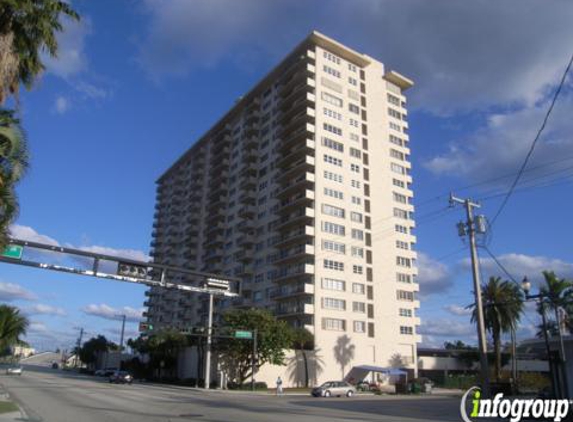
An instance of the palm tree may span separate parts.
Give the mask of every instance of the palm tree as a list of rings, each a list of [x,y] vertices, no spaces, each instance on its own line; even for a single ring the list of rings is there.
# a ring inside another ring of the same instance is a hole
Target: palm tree
[[[20,341],[20,337],[26,333],[29,323],[28,319],[25,316],[21,315],[19,310],[14,307],[6,305],[0,305],[0,350],[4,350],[16,344]]]
[[[553,310],[555,317],[555,332],[559,333],[561,327],[559,313],[562,308],[569,316],[573,310],[573,282],[565,279],[559,279],[553,271],[544,271],[543,274],[545,282],[545,285],[540,288],[540,293],[543,301],[538,308],[538,312],[542,312],[544,310]],[[566,322],[570,326],[570,321],[568,318]]]
[[[304,366],[304,372],[305,376],[304,381],[304,386],[308,388],[309,384],[309,373],[308,358],[306,352],[314,349],[314,337],[311,332],[304,328],[294,328],[292,335],[293,338],[292,343],[292,347],[295,351],[300,351],[303,358]]]
[[[1,0],[0,5],[0,103],[3,103],[8,95],[17,93],[22,83],[28,90],[45,67],[41,59],[41,52],[46,52],[53,57],[57,56],[58,44],[55,34],[63,29],[60,17],[63,15],[75,20],[79,20],[79,15],[73,10],[67,2],[59,0]]]
[[[25,172],[28,166],[28,154],[26,138],[20,124],[19,120],[14,117],[13,111],[5,110],[0,110],[0,248],[4,249],[7,239],[7,233],[9,225],[16,215],[18,211],[18,203],[14,188],[15,183],[19,181]]]
[[[524,299],[523,294],[519,286],[506,280],[502,281],[500,277],[490,277],[489,281],[482,285],[482,298],[484,309],[484,320],[486,329],[492,336],[494,344],[495,356],[495,371],[496,379],[499,381],[501,377],[501,335],[515,330],[520,320],[524,310]],[[471,319],[474,324],[477,320],[477,312],[475,305],[471,305],[474,308]]]

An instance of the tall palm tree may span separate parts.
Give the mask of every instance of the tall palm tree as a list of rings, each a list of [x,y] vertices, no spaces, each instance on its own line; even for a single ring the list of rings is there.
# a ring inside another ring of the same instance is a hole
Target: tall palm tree
[[[7,240],[7,233],[9,225],[16,215],[18,211],[18,203],[14,188],[15,183],[19,181],[25,172],[28,166],[28,154],[26,138],[20,124],[19,120],[15,118],[12,111],[0,109],[0,248],[3,249]]]
[[[293,331],[293,336],[292,347],[295,351],[300,351],[303,358],[304,366],[304,372],[305,376],[304,381],[304,386],[307,387],[309,386],[309,371],[308,358],[306,352],[314,349],[314,336],[311,332],[304,328],[294,328]]]
[[[553,271],[544,271],[543,273],[545,284],[540,288],[540,292],[543,302],[538,308],[538,312],[542,312],[543,309],[553,311],[555,318],[555,332],[558,333],[561,328],[560,320],[558,316],[561,309],[564,310],[569,317],[573,311],[573,282],[565,279],[559,279]],[[561,321],[566,323],[570,327],[570,318],[565,321]]]
[[[8,94],[17,94],[21,83],[29,89],[45,67],[41,59],[41,53],[45,51],[51,56],[57,56],[58,44],[56,37],[57,32],[62,31],[63,27],[60,19],[63,15],[75,20],[79,20],[79,15],[73,10],[67,2],[59,0],[0,0],[0,103],[4,102]]]
[[[25,334],[29,324],[28,320],[25,316],[21,315],[19,310],[14,307],[6,305],[0,305],[0,350],[3,350],[18,343],[21,337]]]
[[[495,353],[495,375],[498,382],[501,377],[501,337],[503,333],[507,333],[515,330],[520,320],[524,310],[524,299],[523,294],[519,286],[506,280],[502,281],[500,277],[490,277],[489,281],[482,285],[482,298],[484,309],[484,320],[486,329],[492,335]],[[472,316],[472,322],[477,322],[477,311],[474,304]]]

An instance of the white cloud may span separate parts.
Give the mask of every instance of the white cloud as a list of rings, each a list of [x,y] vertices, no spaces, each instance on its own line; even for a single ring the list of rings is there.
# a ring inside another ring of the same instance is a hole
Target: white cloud
[[[445,310],[453,315],[458,316],[467,316],[472,314],[472,310],[465,307],[453,304],[449,305],[444,306],[444,310]]]
[[[0,282],[0,301],[11,302],[17,300],[33,301],[37,299],[36,295],[28,290],[17,284],[2,282]]]
[[[58,54],[56,58],[52,58],[46,54],[43,59],[48,72],[65,79],[80,73],[87,68],[88,62],[85,52],[85,39],[92,31],[91,20],[85,16],[78,22],[65,18],[63,24],[64,30],[56,35],[59,46]]]
[[[52,245],[53,246],[59,246],[59,242],[52,238],[48,236],[40,234],[34,229],[32,227],[15,224],[10,226],[10,233],[12,237],[19,239]]]
[[[558,277],[570,279],[573,278],[573,263],[563,261],[563,260],[541,256],[533,256],[522,254],[511,253],[498,256],[497,259],[518,282],[526,275],[535,285],[539,286],[544,279],[541,271],[554,271]],[[489,258],[481,258],[481,265],[483,272],[483,280],[485,280],[490,276],[498,276],[506,279],[507,277],[503,271],[499,268],[493,259]],[[470,264],[468,259],[464,259],[462,262],[463,267],[469,269]]]
[[[81,309],[83,313],[90,315],[99,317],[110,320],[122,320],[122,315],[126,315],[126,320],[132,322],[137,322],[143,319],[142,314],[144,308],[137,309],[127,306],[120,308],[114,308],[106,304],[89,304]]]
[[[210,65],[221,60],[236,59],[239,51],[254,60],[271,56],[276,59],[315,28],[381,61],[414,79],[417,84],[412,93],[414,106],[437,113],[449,113],[460,110],[486,109],[494,105],[533,104],[546,94],[548,86],[555,83],[571,53],[569,40],[573,37],[573,4],[569,2],[553,2],[550,8],[536,0],[507,0],[501,3],[482,0],[454,2],[447,0],[410,0],[406,2],[389,0],[363,0],[359,2],[331,0],[325,8],[317,2],[243,0],[239,4],[234,0],[144,0],[142,9],[150,17],[148,34],[140,41],[139,62],[154,77],[186,74],[192,67]],[[360,31],[347,31],[358,27]]]
[[[423,320],[419,330],[419,333],[423,335],[446,338],[454,338],[463,340],[465,343],[465,339],[471,338],[476,336],[476,327],[468,322],[464,322],[448,319],[441,319],[433,319]]]
[[[84,251],[114,256],[121,257],[134,260],[149,262],[149,256],[142,251],[133,249],[120,249],[102,246],[92,245],[94,246],[88,246],[80,247],[78,248]]]
[[[73,84],[74,88],[84,96],[89,99],[102,100],[107,98],[112,95],[111,90],[105,89],[97,86],[89,82],[83,81],[79,81]]]
[[[63,316],[67,315],[66,311],[62,308],[44,304],[36,304],[31,306],[24,309],[23,312],[28,315],[44,315]]]
[[[420,296],[428,296],[433,294],[445,292],[451,288],[453,284],[453,280],[450,271],[446,265],[433,259],[423,252],[419,252],[417,262],[419,273],[417,279],[420,286]]]
[[[53,107],[54,111],[58,114],[64,114],[70,109],[71,105],[70,100],[67,98],[63,96],[58,96],[55,101]]]
[[[483,180],[486,174],[488,179],[507,175],[517,170],[523,161],[538,130],[549,105],[546,100],[533,106],[503,113],[494,114],[489,117],[485,126],[466,138],[457,140],[450,144],[447,151],[430,159],[425,163],[425,167],[434,173],[464,177],[471,180]],[[529,164],[529,171],[522,177],[521,187],[539,183],[544,184],[568,175],[571,181],[571,160],[565,159],[573,157],[573,121],[570,117],[573,113],[573,94],[564,94],[559,99],[544,133],[538,142],[536,149]],[[509,176],[489,185],[508,187],[514,175]],[[535,169],[539,164],[561,160],[553,165]]]

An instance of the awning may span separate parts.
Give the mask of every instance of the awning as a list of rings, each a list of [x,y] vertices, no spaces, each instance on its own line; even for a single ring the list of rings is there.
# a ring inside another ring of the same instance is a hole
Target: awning
[[[355,381],[364,379],[370,372],[381,373],[390,376],[396,376],[407,375],[406,371],[395,368],[382,367],[370,365],[359,365],[353,367],[349,372],[345,378],[347,381],[351,380],[355,380]]]

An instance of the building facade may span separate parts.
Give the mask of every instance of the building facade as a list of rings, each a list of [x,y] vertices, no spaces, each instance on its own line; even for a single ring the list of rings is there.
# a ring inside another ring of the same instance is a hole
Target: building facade
[[[264,307],[294,326],[306,328],[315,335],[317,381],[343,378],[355,364],[387,366],[399,359],[405,367],[416,367],[416,344],[420,342],[417,292],[413,197],[405,91],[414,84],[397,72],[386,70],[382,63],[314,31],[185,153],[157,182],[157,199],[151,252],[153,261],[242,278],[241,298],[219,300],[215,306],[218,313],[230,307]],[[186,328],[203,324],[207,310],[206,298],[181,292],[149,289],[146,316],[156,329],[167,326]]]

